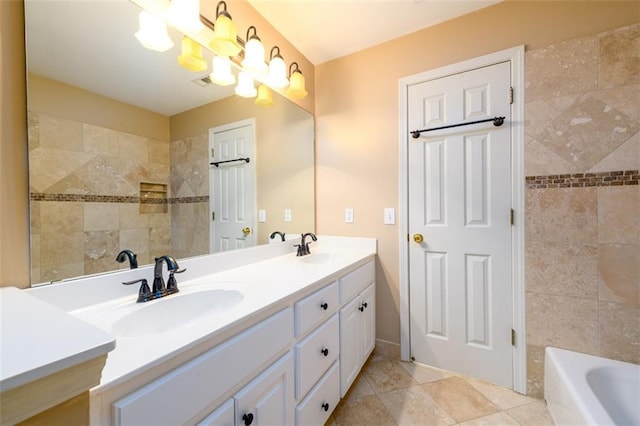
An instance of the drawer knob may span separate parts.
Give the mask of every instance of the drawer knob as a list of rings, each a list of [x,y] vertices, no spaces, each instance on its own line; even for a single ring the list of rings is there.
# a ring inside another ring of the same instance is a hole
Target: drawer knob
[[[252,413],[248,413],[243,415],[242,420],[243,420],[245,425],[248,426],[252,424],[254,417]]]
[[[360,305],[360,307],[358,307],[358,310],[361,312],[363,312],[365,308],[365,307],[364,305]]]
[[[365,308],[369,307],[368,306],[368,305],[365,301],[363,304],[364,309]]]
[[[329,404],[327,403],[324,403],[322,404],[322,408],[326,413],[329,409]]]
[[[327,348],[323,348],[321,351],[321,353],[326,357],[327,355],[328,357],[329,351]]]
[[[320,306],[323,310],[327,310],[328,308],[328,304],[325,302],[324,304],[323,302]]]

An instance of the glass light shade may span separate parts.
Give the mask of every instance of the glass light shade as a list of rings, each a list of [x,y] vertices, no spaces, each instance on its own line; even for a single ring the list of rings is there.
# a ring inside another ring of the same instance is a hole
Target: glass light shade
[[[237,41],[237,31],[235,23],[225,14],[220,14],[216,19],[214,26],[214,36],[209,46],[219,55],[233,57],[239,54],[242,48]]]
[[[307,96],[308,92],[306,91],[305,84],[305,79],[301,72],[296,71],[291,74],[290,79],[290,83],[289,87],[285,93],[290,97],[296,99],[302,99]]]
[[[257,88],[257,96],[255,102],[256,105],[262,106],[269,107],[274,105],[274,103],[271,90],[266,85],[262,84]]]
[[[269,64],[268,72],[267,81],[270,86],[274,88],[282,88],[288,85],[289,81],[286,76],[286,65],[284,61],[281,56],[277,56],[272,58]]]
[[[238,84],[235,89],[235,93],[239,96],[248,98],[257,96],[257,91],[254,85],[254,82],[252,77],[248,72],[244,71],[240,71],[238,78]]]
[[[227,86],[236,82],[235,77],[232,73],[231,68],[231,63],[229,59],[225,57],[218,56],[214,56],[212,63],[212,72],[210,75],[211,81],[216,84],[223,86]]]
[[[197,72],[203,71],[207,69],[207,63],[202,54],[202,49],[200,45],[185,35],[182,41],[182,54],[178,56],[178,63],[184,68],[190,71]]]
[[[264,60],[265,52],[264,48],[261,42],[258,38],[250,38],[245,45],[245,57],[242,63],[243,68],[261,75],[265,75],[267,72],[267,65]]]
[[[169,11],[169,17],[171,24],[182,31],[195,32],[202,30],[204,26],[200,21],[199,4],[199,0],[171,0]]]
[[[135,33],[135,36],[144,47],[148,49],[160,52],[164,52],[170,49],[174,44],[167,32],[167,25],[161,21],[147,11],[142,11],[139,15],[139,31]]]

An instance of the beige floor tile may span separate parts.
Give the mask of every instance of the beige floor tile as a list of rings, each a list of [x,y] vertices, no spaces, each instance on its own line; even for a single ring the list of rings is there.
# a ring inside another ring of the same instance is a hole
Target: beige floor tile
[[[353,398],[371,395],[375,395],[375,392],[364,376],[364,370],[358,376],[353,383],[345,396],[345,399],[349,398]]]
[[[519,426],[519,423],[506,413],[504,412],[500,412],[487,416],[482,417],[458,424],[461,426]]]
[[[503,410],[531,403],[537,401],[534,398],[519,394],[513,390],[498,386],[478,380],[468,379],[468,381],[474,388],[480,392],[498,407]]]
[[[447,372],[447,371],[412,363],[402,362],[400,364],[403,369],[409,373],[414,380],[421,384],[434,381],[443,379],[452,376],[452,373]]]
[[[523,426],[553,426],[554,423],[547,410],[546,403],[541,400],[537,400],[537,401],[521,406],[506,410],[506,413],[513,417],[517,422]]]
[[[382,402],[376,395],[370,395],[350,399],[342,402],[337,406],[333,414],[337,426],[355,426],[359,425],[366,426],[372,426],[376,425],[385,426],[396,426],[397,424],[387,411]]]
[[[401,366],[400,361],[390,360],[384,360],[369,363],[365,368],[364,375],[368,382],[376,393],[387,392],[393,390],[410,387],[418,384]]]
[[[397,390],[380,394],[379,395],[387,410],[399,425],[450,425],[455,423],[455,420],[437,403],[433,399],[421,386],[414,386],[409,388]]]
[[[327,420],[324,425],[325,426],[337,426],[337,424],[334,417],[333,418],[333,413]]]
[[[462,422],[491,414],[500,411],[498,407],[461,377],[450,377],[445,379],[424,384],[423,387],[433,398],[442,407],[458,422]]]

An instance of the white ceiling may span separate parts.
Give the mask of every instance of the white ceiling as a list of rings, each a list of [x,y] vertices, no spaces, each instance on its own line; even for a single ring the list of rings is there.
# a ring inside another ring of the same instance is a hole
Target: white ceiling
[[[211,85],[203,88],[192,81],[208,75],[209,71],[198,73],[189,72],[178,66],[176,58],[179,54],[181,35],[172,30],[170,34],[175,46],[165,53],[153,52],[142,47],[133,36],[138,29],[137,17],[140,8],[127,0],[25,0],[27,63],[29,71],[168,116],[196,107],[233,94],[233,88]],[[248,0],[273,26],[313,63],[317,64],[355,52],[496,3],[501,0]],[[228,7],[233,14],[233,3],[229,0]],[[212,55],[205,51],[205,56],[209,62]]]
[[[303,54],[315,65],[356,52],[497,3],[503,0],[247,0],[251,5]]]

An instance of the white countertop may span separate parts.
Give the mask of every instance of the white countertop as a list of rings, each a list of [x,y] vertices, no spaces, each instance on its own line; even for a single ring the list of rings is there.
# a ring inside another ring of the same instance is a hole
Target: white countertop
[[[109,333],[39,299],[22,290],[12,287],[0,288],[0,341],[1,349],[0,372],[0,391],[4,392],[42,378],[107,353],[115,348],[115,339]]]
[[[201,345],[219,342],[244,329],[291,304],[292,300],[302,297],[331,282],[348,270],[372,260],[377,252],[375,239],[366,239],[318,236],[318,241],[311,244],[312,255],[297,257],[292,253],[291,242],[282,243],[282,248],[263,246],[236,252],[229,252],[178,261],[181,267],[187,267],[187,272],[177,276],[180,292],[161,299],[140,304],[135,303],[138,286],[121,286],[117,281],[145,276],[151,285],[150,269],[111,276],[111,282],[96,282],[93,290],[102,294],[112,292],[100,302],[68,309],[71,314],[117,336],[117,348],[109,354],[100,385],[92,390],[92,394],[109,389],[187,353]],[[153,308],[153,304],[161,304],[172,298],[179,298],[204,290],[238,291],[243,299],[230,309],[193,321],[176,318],[177,327],[158,333],[136,333],[136,324],[140,327],[148,326],[147,321],[133,324],[132,335],[114,333],[113,324],[135,310]],[[60,305],[74,306],[47,288],[41,291],[34,289],[35,293]],[[73,290],[77,295],[83,285],[79,281],[59,288],[63,292]],[[232,255],[234,265],[227,268]],[[241,261],[238,257],[251,256]]]

